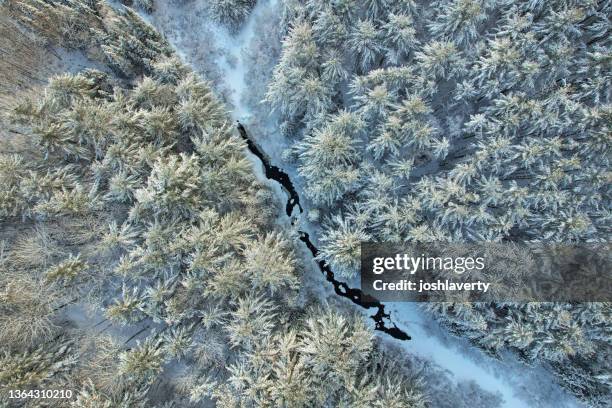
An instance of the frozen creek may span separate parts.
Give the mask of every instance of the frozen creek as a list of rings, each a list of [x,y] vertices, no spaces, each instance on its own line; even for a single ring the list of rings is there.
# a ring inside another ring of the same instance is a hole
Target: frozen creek
[[[317,261],[319,268],[329,282],[333,285],[335,293],[339,296],[350,299],[354,303],[366,309],[374,308],[378,311],[370,317],[375,321],[375,329],[388,334],[394,338],[400,340],[409,340],[410,336],[400,329],[390,321],[390,315],[385,312],[385,305],[374,299],[369,299],[365,298],[359,289],[350,288],[346,283],[336,280],[333,272],[329,266],[323,261]],[[289,195],[286,206],[286,215],[290,218],[296,205],[302,214],[303,210],[299,203],[299,197],[292,182],[287,174],[275,166],[270,164],[267,158],[248,134],[244,126],[239,121],[237,127],[241,136],[247,143],[249,151],[260,159],[265,171],[265,176],[270,179],[280,183]],[[299,231],[300,239],[306,246],[311,253],[313,257],[317,256],[319,251],[310,239],[310,235],[307,232]]]
[[[408,352],[431,361],[442,368],[456,382],[473,382],[486,391],[499,394],[503,400],[502,407],[546,407],[565,408],[581,406],[575,399],[560,388],[546,369],[538,366],[527,366],[510,353],[503,355],[501,359],[495,359],[470,346],[466,340],[452,336],[426,315],[416,304],[399,303],[383,305],[378,304],[366,306],[360,304],[347,284],[337,281],[319,264],[321,270],[334,287],[335,292],[364,307],[363,312],[372,318],[368,307],[378,308],[377,329],[392,335],[382,335],[382,340],[403,348]],[[197,0],[182,7],[165,5],[158,1],[160,9],[146,19],[162,31],[166,32],[168,39],[182,56],[197,69],[206,70],[198,59],[189,57],[203,42],[226,55],[217,62],[220,71],[219,78],[233,107],[232,118],[248,126],[251,115],[250,108],[243,102],[248,86],[245,79],[248,67],[242,52],[243,48],[250,45],[256,34],[256,22],[260,16],[271,8],[280,7],[279,0],[260,0],[239,32],[232,35],[225,28],[197,19],[191,8],[202,4]],[[281,202],[286,203],[287,216],[295,215],[294,205],[301,209],[298,195],[300,188],[299,182],[289,179],[296,174],[295,169],[287,168],[285,173],[271,164],[269,157],[278,157],[278,147],[259,139],[261,135],[251,133],[248,137],[243,126],[244,135],[251,144],[250,148],[257,175],[265,182],[269,177],[280,183],[290,183],[294,191],[285,186],[285,192],[277,185],[275,189]],[[317,251],[313,244],[315,229],[307,227],[301,234],[301,238],[313,255]],[[177,22],[182,20],[197,24],[198,30],[191,26],[176,32]],[[287,178],[283,181],[279,180],[273,166]],[[169,32],[168,24],[174,24],[173,32]]]

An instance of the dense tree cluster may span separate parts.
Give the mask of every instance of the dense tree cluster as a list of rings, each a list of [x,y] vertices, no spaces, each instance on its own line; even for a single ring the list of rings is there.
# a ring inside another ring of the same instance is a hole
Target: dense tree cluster
[[[232,344],[240,348],[274,329],[279,314],[265,312],[292,303],[300,282],[291,242],[282,233],[269,230],[275,207],[270,207],[269,192],[257,182],[244,152],[244,143],[232,131],[223,107],[205,83],[176,61],[163,59],[153,64],[151,74],[128,90],[113,84],[107,75],[95,70],[52,78],[42,99],[23,102],[14,112],[15,126],[29,135],[38,149],[36,161],[26,161],[19,155],[2,155],[3,222],[20,221],[54,232],[35,239],[40,247],[48,240],[65,250],[49,254],[49,265],[19,263],[20,243],[7,247],[2,274],[3,334],[12,350],[30,350],[33,344],[44,347],[60,329],[54,319],[60,303],[70,297],[97,302],[112,322],[127,325],[149,320],[163,325],[162,330],[131,349],[120,348],[115,360],[119,376],[129,384],[150,385],[166,362],[184,355],[195,337],[225,327]],[[30,378],[34,372],[23,364],[51,364],[55,370],[61,359],[46,363],[39,358],[52,358],[44,352],[5,355],[26,359],[2,366],[3,387],[36,384],[56,374]],[[108,225],[100,224],[85,238],[71,243],[90,226],[84,222],[89,216],[108,220]],[[206,330],[198,324],[209,312],[218,316]],[[81,224],[69,229],[61,225],[68,222]],[[124,398],[120,386],[114,398]],[[96,390],[102,387],[91,377]],[[74,377],[77,384],[85,379]]]
[[[379,1],[330,3],[313,1],[303,5],[288,4],[292,17],[267,98],[283,118],[282,128],[303,134],[294,148],[299,156],[299,170],[315,203],[333,208],[348,194],[358,198],[347,219],[369,219],[361,228],[387,241],[427,238],[411,234],[427,225],[430,238],[499,240],[510,237],[528,240],[604,240],[608,233],[607,182],[609,99],[609,49],[602,38],[607,21],[606,6],[597,7],[590,2],[526,3],[463,1],[439,2],[438,11],[418,7],[412,2],[397,2],[387,8]],[[389,214],[405,214],[403,222]],[[565,28],[568,19],[574,29]]]
[[[13,19],[34,30],[40,41],[54,43],[70,49],[82,50],[90,59],[103,62],[111,67],[118,74],[125,77],[152,72],[151,64],[161,55],[170,56],[172,51],[165,39],[151,26],[141,19],[135,11],[127,7],[115,12],[106,3],[95,0],[54,0],[50,1],[28,0],[9,0],[3,3],[3,11]]]
[[[11,113],[10,128],[30,138],[30,147],[21,153],[0,155],[0,340],[0,406],[8,406],[6,389],[42,388],[74,390],[75,398],[68,402],[72,408],[100,407],[195,406],[213,401],[218,406],[368,406],[423,407],[425,398],[419,390],[419,382],[399,366],[390,363],[361,316],[347,314],[330,305],[323,310],[314,306],[307,308],[300,297],[301,276],[292,237],[278,229],[274,221],[278,211],[270,191],[257,180],[245,152],[245,143],[235,134],[224,106],[205,83],[176,57],[160,35],[131,12],[115,15],[109,7],[96,11],[107,25],[84,31],[101,43],[94,54],[113,68],[115,75],[93,69],[52,77],[46,87],[30,99],[23,100]],[[23,2],[19,5],[37,12],[60,13],[63,7],[91,10],[98,2]],[[84,313],[85,308],[97,309],[96,319],[85,319],[77,329],[65,323]],[[150,396],[161,385],[173,391],[156,400]],[[117,335],[122,327],[137,332],[130,339]],[[10,401],[10,405],[31,406],[29,401]]]
[[[403,377],[402,371],[375,346],[372,333],[358,316],[346,316],[332,310],[315,309],[307,313],[298,324],[286,328],[266,338],[261,342],[251,344],[244,356],[229,367],[230,376],[226,384],[221,385],[210,379],[203,379],[195,373],[186,379],[192,401],[200,400],[203,394],[211,394],[218,406],[268,406],[305,407],[315,406],[425,407],[425,399],[414,383]]]
[[[308,198],[326,214],[321,255],[346,276],[354,276],[359,262],[359,242],[365,240],[394,242],[461,241],[603,242],[610,239],[610,50],[609,36],[611,11],[609,2],[565,1],[440,0],[435,2],[367,0],[284,2],[283,49],[265,98],[280,116],[280,129],[295,141],[293,149]],[[572,362],[570,386],[580,396],[592,395],[595,404],[609,398],[610,384],[605,377],[587,372],[602,369],[591,353],[592,346],[608,357],[612,348],[600,330],[608,331],[609,304],[594,305],[498,305],[505,317],[494,314],[490,305],[445,307],[443,316],[460,332],[474,337],[511,345],[533,359]],[[534,331],[533,340],[519,340],[512,330],[525,330],[524,323]],[[581,340],[567,340],[574,334],[560,333],[568,327],[574,327]],[[547,325],[560,319],[559,338]]]

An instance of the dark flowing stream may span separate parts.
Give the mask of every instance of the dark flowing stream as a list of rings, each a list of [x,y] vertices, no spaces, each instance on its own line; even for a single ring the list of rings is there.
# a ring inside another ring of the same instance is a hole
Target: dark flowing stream
[[[370,317],[375,321],[375,329],[384,332],[397,339],[402,340],[409,340],[410,336],[391,322],[390,315],[385,312],[385,305],[376,299],[370,296],[364,295],[360,289],[350,288],[346,283],[336,280],[333,272],[324,260],[317,260],[320,271],[325,275],[328,282],[332,283],[336,294],[349,299],[354,303],[366,309],[374,308],[378,311]],[[244,126],[239,121],[236,126],[242,138],[246,141],[249,151],[259,158],[264,167],[266,177],[279,183],[288,192],[289,196],[286,206],[286,212],[287,216],[291,217],[294,207],[298,206],[300,212],[303,212],[297,192],[288,175],[278,167],[271,164],[269,159],[249,136]],[[315,245],[311,241],[308,233],[299,230],[301,240],[309,250],[314,258],[318,256],[319,252]]]

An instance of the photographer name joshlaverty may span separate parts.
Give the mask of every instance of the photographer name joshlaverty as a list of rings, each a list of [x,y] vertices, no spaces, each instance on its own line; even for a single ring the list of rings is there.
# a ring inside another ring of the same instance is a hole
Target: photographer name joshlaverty
[[[487,292],[491,284],[482,281],[470,282],[454,282],[447,280],[449,279],[443,280],[439,279],[435,282],[430,282],[419,280],[418,282],[410,280],[402,279],[403,280],[392,282],[386,282],[382,280],[376,280],[371,284],[375,291],[411,291],[419,293],[433,291],[479,291],[483,293]]]

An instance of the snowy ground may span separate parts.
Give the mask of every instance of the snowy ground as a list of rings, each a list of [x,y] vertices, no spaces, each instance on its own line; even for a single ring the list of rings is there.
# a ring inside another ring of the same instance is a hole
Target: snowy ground
[[[183,6],[161,6],[148,20],[166,34],[181,56],[199,72],[214,72],[212,80],[233,108],[232,118],[243,122],[266,154],[272,158],[272,164],[281,166],[290,176],[300,196],[305,212],[312,208],[304,196],[302,183],[293,166],[281,162],[282,151],[287,147],[287,142],[278,132],[270,119],[253,118],[253,109],[245,103],[245,96],[250,85],[244,80],[248,67],[244,49],[251,44],[257,31],[256,22],[269,8],[279,5],[277,0],[260,0],[240,31],[233,36],[226,29],[201,18],[206,12],[199,8],[202,2],[196,1],[188,2]],[[463,339],[449,335],[413,303],[394,303],[387,306],[394,322],[411,336],[413,340],[401,342],[382,335],[382,340],[404,348],[407,352],[429,359],[442,368],[456,383],[472,381],[486,391],[500,394],[503,399],[502,406],[510,408],[527,407],[552,407],[559,408],[580,407],[579,403],[556,385],[550,373],[540,366],[530,367],[519,361],[516,356],[509,353],[497,360],[472,347]],[[324,299],[334,297],[331,286],[327,285],[315,263],[309,260],[305,265],[308,290],[318,294]],[[266,180],[258,159],[253,156],[252,160],[258,177],[277,192],[282,208],[287,197],[277,185]],[[300,228],[310,233],[314,243],[320,227],[301,220]],[[197,48],[202,44],[208,52],[207,58],[201,60]],[[279,224],[292,228],[285,216],[279,218]],[[361,309],[366,316],[372,312]],[[181,31],[180,25],[187,27]]]
[[[162,324],[154,323],[148,319],[137,323],[124,326],[112,322],[106,318],[100,309],[94,309],[89,305],[81,303],[76,303],[66,307],[62,314],[62,318],[69,322],[72,327],[92,336],[94,331],[99,335],[103,333],[110,335],[120,344],[127,347],[132,346],[138,341],[150,335],[151,330],[161,330]]]

